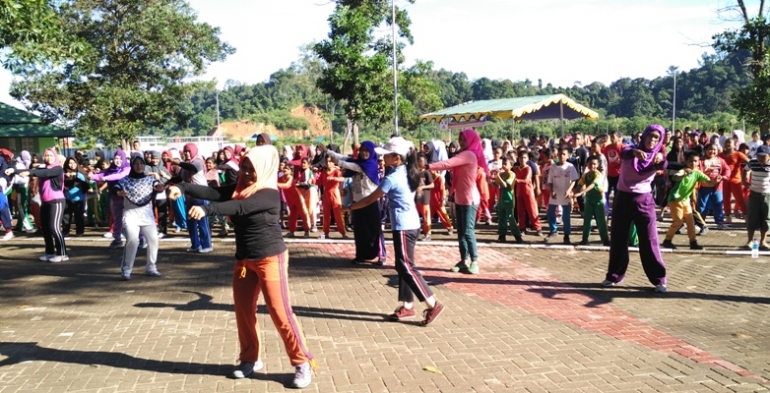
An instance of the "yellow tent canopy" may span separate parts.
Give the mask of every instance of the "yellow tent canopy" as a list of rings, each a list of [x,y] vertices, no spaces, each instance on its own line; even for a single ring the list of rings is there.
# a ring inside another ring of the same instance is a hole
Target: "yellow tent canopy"
[[[461,122],[477,120],[484,116],[489,116],[501,119],[530,120],[561,119],[569,120],[583,118],[594,120],[598,120],[598,113],[576,102],[563,94],[555,94],[501,99],[472,101],[420,116],[419,120],[429,122],[439,122],[450,119],[455,122]]]

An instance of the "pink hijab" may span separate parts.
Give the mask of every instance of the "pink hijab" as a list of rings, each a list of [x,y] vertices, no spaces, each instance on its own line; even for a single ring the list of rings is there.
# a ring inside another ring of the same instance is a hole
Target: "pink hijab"
[[[462,151],[469,151],[473,153],[477,158],[478,167],[483,169],[487,175],[489,171],[481,143],[481,139],[475,130],[467,129],[459,133],[466,139],[466,148]]]

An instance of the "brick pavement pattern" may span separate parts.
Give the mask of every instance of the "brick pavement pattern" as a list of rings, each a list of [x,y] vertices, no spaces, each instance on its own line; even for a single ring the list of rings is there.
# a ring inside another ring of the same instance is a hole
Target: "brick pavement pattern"
[[[396,276],[390,257],[385,268],[351,265],[352,242],[298,242],[289,244],[292,302],[312,351],[321,365],[309,392],[750,392],[770,390],[770,258],[674,253],[663,256],[669,268],[669,293],[654,294],[634,253],[626,282],[616,288],[600,288],[607,262],[607,252],[549,248],[480,247],[482,273],[474,276],[446,271],[458,259],[456,245],[418,244],[416,262],[448,310],[432,326],[420,327],[417,320],[404,323],[385,322],[383,318],[397,306]],[[71,260],[60,264],[38,262],[43,242],[20,239],[0,244],[0,392],[284,392],[293,375],[282,344],[263,306],[258,310],[266,369],[243,381],[225,378],[237,361],[238,348],[230,287],[234,249],[233,243],[217,241],[214,254],[186,254],[184,242],[163,241],[159,257],[160,279],[141,276],[142,251],[132,281],[120,282],[118,268],[121,250],[109,251],[106,242],[82,238],[69,241]],[[429,365],[442,373],[425,371]]]

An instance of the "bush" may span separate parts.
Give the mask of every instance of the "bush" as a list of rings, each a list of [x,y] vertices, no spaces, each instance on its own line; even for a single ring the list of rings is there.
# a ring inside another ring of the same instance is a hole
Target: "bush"
[[[264,123],[273,125],[280,130],[306,130],[311,126],[306,119],[292,116],[290,112],[285,110],[272,110],[267,112],[256,114],[250,117],[255,123]]]

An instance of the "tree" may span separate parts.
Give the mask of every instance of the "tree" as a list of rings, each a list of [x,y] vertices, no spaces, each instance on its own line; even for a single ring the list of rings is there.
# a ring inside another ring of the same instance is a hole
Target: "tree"
[[[44,0],[0,0],[0,46],[3,66],[12,70],[18,67],[21,63],[30,62],[42,62],[59,61],[65,58],[79,57],[84,48],[82,42],[66,34],[63,28],[55,7],[60,1]]]
[[[357,143],[358,122],[365,121],[387,123],[393,114],[392,103],[393,92],[391,66],[398,66],[391,63],[390,57],[393,48],[389,37],[374,37],[375,28],[383,24],[391,26],[391,5],[387,2],[372,0],[338,0],[334,13],[329,17],[330,31],[328,39],[316,44],[313,48],[315,52],[326,64],[317,83],[320,89],[337,100],[343,101],[346,115],[353,125],[354,143]],[[406,40],[411,44],[413,40],[409,27],[410,20],[405,10],[396,8],[396,24],[401,38]],[[402,44],[396,46],[398,64],[403,61],[401,54]],[[411,4],[415,0],[408,0]]]
[[[743,24],[740,29],[730,29],[713,36],[713,47],[718,52],[729,54],[734,54],[743,51],[748,52],[750,57],[747,64],[752,80],[751,84],[739,88],[736,94],[734,94],[731,101],[732,105],[738,109],[739,113],[753,123],[759,124],[761,133],[767,133],[770,129],[770,51],[767,46],[770,39],[770,24],[764,10],[765,0],[760,0],[759,9],[756,16],[750,16],[743,0],[736,0],[738,4],[721,9],[722,14],[737,14]]]
[[[132,0],[71,0],[62,4],[57,11],[65,33],[82,39],[88,45],[86,58],[73,60],[64,66],[30,63],[14,72],[23,78],[12,83],[11,95],[23,102],[28,109],[38,112],[47,119],[73,125],[78,138],[98,138],[110,145],[126,142],[147,131],[148,127],[162,126],[172,119],[179,123],[186,122],[178,108],[180,103],[198,84],[183,82],[188,78],[202,74],[209,63],[222,60],[235,49],[219,40],[219,29],[196,21],[197,16],[185,0],[160,0],[139,2]]]

